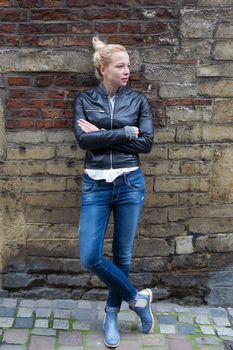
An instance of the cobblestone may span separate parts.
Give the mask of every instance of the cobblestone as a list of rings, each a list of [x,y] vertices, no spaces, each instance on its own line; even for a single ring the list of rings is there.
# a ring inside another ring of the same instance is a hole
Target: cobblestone
[[[4,298],[0,300],[0,315],[13,315],[0,317],[0,336],[3,342],[0,346],[0,350],[107,350],[103,342],[102,326],[104,314],[105,302],[98,302],[82,300],[77,301],[73,300],[17,300]],[[123,304],[122,310],[119,314],[119,323],[121,334],[121,343],[117,350],[219,350],[224,350],[223,339],[233,339],[233,330],[231,325],[232,315],[232,308],[226,309],[206,306],[200,307],[187,307],[169,303],[161,303],[157,302],[151,306],[155,315],[155,326],[152,334],[142,334],[141,325],[138,317],[129,309],[127,303]],[[30,317],[17,317],[20,315],[30,315]]]

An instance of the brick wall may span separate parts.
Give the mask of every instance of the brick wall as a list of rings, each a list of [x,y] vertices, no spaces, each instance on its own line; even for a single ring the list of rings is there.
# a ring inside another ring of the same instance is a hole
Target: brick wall
[[[104,286],[97,278],[84,271],[80,265],[78,251],[77,229],[79,218],[81,175],[83,170],[83,152],[78,147],[71,128],[72,102],[77,93],[96,84],[91,61],[92,54],[91,41],[93,34],[99,33],[102,39],[127,46],[132,63],[131,87],[145,92],[151,103],[157,132],[152,152],[141,157],[147,185],[146,203],[139,226],[133,257],[131,279],[140,288],[146,285],[154,287],[157,298],[181,298],[186,301],[225,304],[233,304],[232,294],[233,272],[232,230],[233,222],[233,123],[233,49],[232,0],[138,0],[130,1],[96,0],[94,5],[90,0],[0,0],[0,7],[0,208],[0,266],[2,274],[2,288],[9,291],[9,295],[26,296],[89,298],[103,298],[107,294]],[[107,257],[111,255],[111,224],[107,236],[105,249]]]

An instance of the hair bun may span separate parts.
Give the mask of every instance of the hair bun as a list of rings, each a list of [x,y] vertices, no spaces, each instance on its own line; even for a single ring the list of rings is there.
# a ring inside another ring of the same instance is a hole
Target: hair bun
[[[107,45],[97,37],[93,37],[92,42],[93,46],[96,52],[97,51],[101,49]]]

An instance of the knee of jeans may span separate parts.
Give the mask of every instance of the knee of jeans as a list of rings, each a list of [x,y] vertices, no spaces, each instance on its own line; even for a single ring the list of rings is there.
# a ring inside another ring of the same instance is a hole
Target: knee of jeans
[[[114,255],[114,262],[120,265],[130,265],[131,259],[132,254],[128,254],[126,255]]]
[[[94,268],[96,266],[100,263],[100,259],[96,257],[90,256],[92,255],[81,254],[80,256],[80,260],[83,267],[88,270],[92,271]]]

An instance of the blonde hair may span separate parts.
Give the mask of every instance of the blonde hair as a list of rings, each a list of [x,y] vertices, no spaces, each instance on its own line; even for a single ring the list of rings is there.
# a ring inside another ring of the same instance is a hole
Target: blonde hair
[[[106,44],[97,37],[93,37],[92,42],[95,52],[93,57],[93,61],[95,69],[95,75],[97,79],[102,80],[102,76],[101,72],[100,67],[103,66],[105,67],[109,65],[111,59],[111,55],[116,52],[121,51],[127,52],[126,48],[123,46],[119,44]]]

